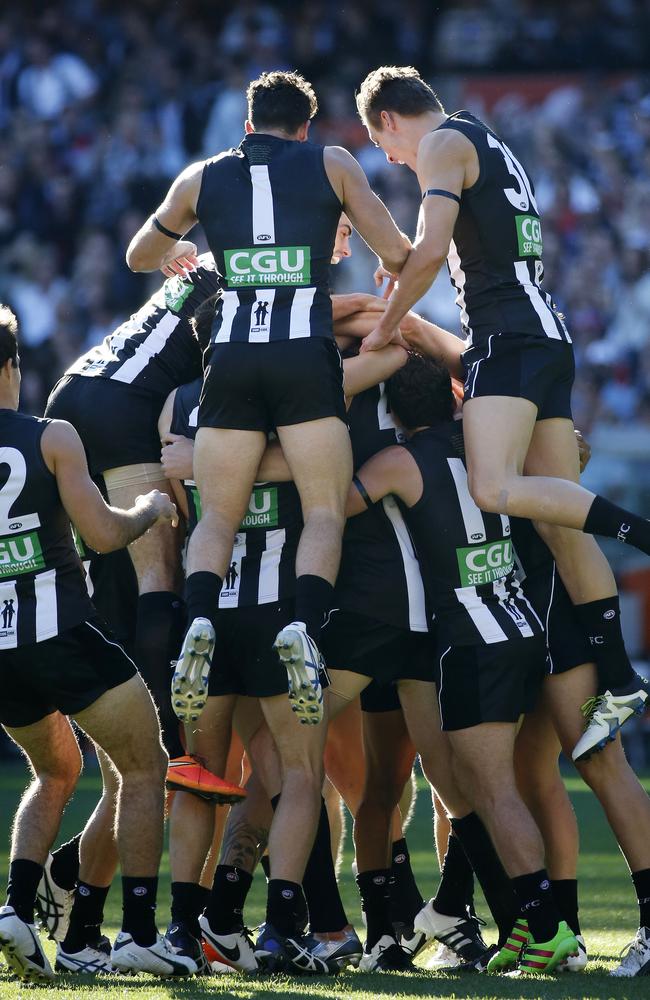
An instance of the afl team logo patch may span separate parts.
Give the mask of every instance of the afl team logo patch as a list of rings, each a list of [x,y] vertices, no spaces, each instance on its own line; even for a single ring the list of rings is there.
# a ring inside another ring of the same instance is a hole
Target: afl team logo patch
[[[610,620],[613,619],[616,615],[616,613],[614,609],[610,609],[604,613],[602,617],[606,620]]]
[[[237,249],[225,251],[224,256],[227,281],[230,287],[297,286],[309,285],[311,278],[310,246],[299,247],[276,247],[265,249]]]

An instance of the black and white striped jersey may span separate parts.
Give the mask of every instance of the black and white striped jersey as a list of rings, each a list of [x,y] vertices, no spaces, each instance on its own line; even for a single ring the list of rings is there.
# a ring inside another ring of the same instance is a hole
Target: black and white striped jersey
[[[61,502],[55,477],[48,469],[41,453],[41,437],[49,421],[2,409],[0,413],[0,650],[41,642],[77,625],[95,613],[88,596],[82,565],[75,549],[70,522]]]
[[[262,343],[308,337],[332,337],[332,315],[328,272],[342,206],[325,173],[323,147],[307,142],[285,140],[265,134],[248,134],[239,146],[205,162],[197,208],[197,218],[202,225],[215,260],[223,295],[215,317],[212,340],[214,344],[236,341]]]
[[[296,488],[292,482],[277,483],[256,483],[250,498],[248,510],[236,536],[230,565],[225,577],[219,601],[219,608],[228,608],[259,605],[278,601],[295,596],[295,558],[303,525],[300,499]],[[199,400],[203,381],[199,379],[180,387],[175,393],[171,427],[172,432],[192,439],[196,436]],[[183,485],[187,496],[189,519],[188,530],[191,534],[201,515],[200,497],[194,480],[186,480]]]
[[[198,306],[207,298],[219,291],[219,286],[214,261],[210,253],[199,256],[199,266],[184,277],[176,276],[167,279],[161,287],[141,308],[97,346],[77,360],[64,374],[98,377],[129,385],[140,390],[166,397],[177,386],[198,377],[202,371],[201,351],[191,329],[190,320]]]
[[[413,543],[395,498],[389,495],[380,503],[348,521],[344,532],[341,564],[336,586],[336,604],[342,609],[362,614],[384,623],[417,632],[427,632],[430,617],[427,613],[424,588]],[[389,411],[383,382],[353,398],[348,414],[355,470],[380,450],[404,440]]]
[[[542,633],[542,626],[515,575],[515,563],[508,516],[481,512],[472,499],[468,487],[461,421],[450,421],[416,433],[405,446],[418,464],[423,480],[423,493],[419,501],[410,508],[399,502],[413,537],[425,586],[433,608],[442,640],[451,645],[491,644]]]
[[[469,112],[459,111],[448,118],[439,128],[459,131],[472,142],[477,152],[480,172],[477,182],[470,188],[462,191],[459,210],[447,259],[451,281],[457,293],[456,302],[460,308],[463,333],[468,339],[468,347],[486,340],[489,336],[513,334],[539,336],[570,342],[569,333],[549,294],[541,289],[544,270],[542,262],[542,228],[532,183],[525,170],[510,150],[490,128]]]

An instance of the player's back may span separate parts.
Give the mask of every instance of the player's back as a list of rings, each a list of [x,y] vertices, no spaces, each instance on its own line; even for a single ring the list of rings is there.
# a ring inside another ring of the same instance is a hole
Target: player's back
[[[464,334],[476,341],[495,335],[519,334],[570,341],[570,337],[549,295],[540,288],[544,273],[542,261],[542,228],[533,185],[524,168],[504,142],[485,124],[467,111],[459,111],[447,118],[437,131],[453,130],[461,133],[474,145],[478,159],[479,175],[474,185],[462,191],[459,210],[447,259],[451,279],[456,291]]]
[[[62,505],[55,476],[48,469],[41,450],[41,439],[49,421],[2,409],[0,413],[0,649],[7,649],[42,641],[78,624],[93,613],[86,588],[82,566],[74,546],[69,519]]]
[[[328,273],[341,206],[325,172],[323,147],[307,142],[283,139],[260,132],[247,135],[239,147],[205,162],[196,214],[204,229],[218,271],[223,292],[222,306],[217,311],[213,332],[214,343],[242,341],[256,343],[310,337],[332,337],[332,328]]]
[[[541,633],[542,627],[516,580],[513,549],[508,516],[481,512],[470,496],[464,459],[462,424],[458,421],[448,421],[416,433],[405,446],[416,461],[423,480],[423,495],[413,507],[400,503],[417,551],[424,584],[436,614],[439,628],[450,645],[488,644]]]

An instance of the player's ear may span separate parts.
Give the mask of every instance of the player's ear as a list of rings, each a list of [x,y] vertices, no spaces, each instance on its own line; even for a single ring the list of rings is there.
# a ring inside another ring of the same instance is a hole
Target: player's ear
[[[255,130],[250,120],[247,119],[245,122],[245,130],[246,134],[253,134]]]

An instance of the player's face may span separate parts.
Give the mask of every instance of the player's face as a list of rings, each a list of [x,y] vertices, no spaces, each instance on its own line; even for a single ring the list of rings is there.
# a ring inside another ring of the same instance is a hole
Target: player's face
[[[338,226],[331,262],[333,264],[338,264],[341,259],[350,257],[352,253],[350,245],[350,239],[352,232],[352,227],[346,215],[342,213]]]
[[[382,149],[389,163],[394,164],[403,164],[405,161],[405,151],[398,128],[375,128],[371,123],[367,123],[367,129],[370,140],[376,147]]]

